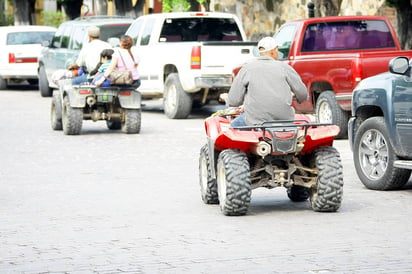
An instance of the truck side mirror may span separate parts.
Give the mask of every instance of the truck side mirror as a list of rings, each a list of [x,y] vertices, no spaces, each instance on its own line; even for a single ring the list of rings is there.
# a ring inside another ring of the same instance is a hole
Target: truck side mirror
[[[396,57],[391,60],[389,64],[389,70],[391,73],[403,75],[407,75],[409,70],[410,73],[409,61],[407,57]]]

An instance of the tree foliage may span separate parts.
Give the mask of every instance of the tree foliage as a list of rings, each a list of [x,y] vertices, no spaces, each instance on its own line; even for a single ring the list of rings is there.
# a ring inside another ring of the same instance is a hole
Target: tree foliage
[[[189,11],[199,11],[200,9],[200,5],[203,5],[205,11],[210,11],[210,0],[162,0],[162,11],[164,12],[168,12]]]
[[[386,4],[391,7],[395,8],[397,12],[397,28],[398,36],[402,49],[412,49],[412,24],[411,26],[412,18],[412,2],[409,0],[386,0]]]

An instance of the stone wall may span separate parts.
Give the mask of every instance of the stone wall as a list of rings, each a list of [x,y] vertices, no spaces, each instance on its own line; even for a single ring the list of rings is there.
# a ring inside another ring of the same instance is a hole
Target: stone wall
[[[255,41],[266,35],[273,35],[276,31],[284,22],[297,19],[308,18],[308,12],[307,4],[312,1],[308,0],[220,0],[211,0],[211,10],[233,13],[237,15],[241,20],[249,40]],[[395,9],[387,7],[384,0],[358,1],[360,0],[342,0],[340,15],[383,15],[389,17],[396,30],[396,13]]]

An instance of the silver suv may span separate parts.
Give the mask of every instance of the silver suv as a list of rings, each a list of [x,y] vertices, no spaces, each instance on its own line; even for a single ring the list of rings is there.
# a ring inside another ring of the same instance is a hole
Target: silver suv
[[[51,97],[53,93],[53,89],[58,89],[57,85],[51,81],[53,73],[60,69],[65,69],[71,64],[75,62],[81,49],[83,44],[88,42],[88,38],[87,31],[88,27],[94,25],[100,27],[100,39],[109,42],[118,40],[126,31],[133,21],[133,18],[120,16],[93,16],[89,17],[83,17],[70,21],[62,23],[49,43],[45,44],[40,55],[38,63],[39,90],[42,97]]]

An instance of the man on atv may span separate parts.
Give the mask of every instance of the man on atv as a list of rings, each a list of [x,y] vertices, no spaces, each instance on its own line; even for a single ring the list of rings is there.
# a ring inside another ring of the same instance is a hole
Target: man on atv
[[[259,41],[258,46],[260,57],[245,63],[234,80],[227,96],[226,103],[229,107],[237,107],[244,104],[244,112],[232,121],[231,126],[246,126],[259,124],[266,121],[277,120],[293,120],[295,115],[294,108],[291,106],[292,102],[292,92],[299,103],[309,99],[307,89],[297,72],[293,68],[287,64],[277,60],[278,56],[278,46],[275,40],[271,37],[265,37]]]

